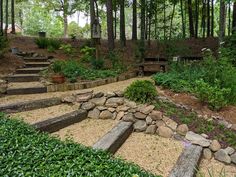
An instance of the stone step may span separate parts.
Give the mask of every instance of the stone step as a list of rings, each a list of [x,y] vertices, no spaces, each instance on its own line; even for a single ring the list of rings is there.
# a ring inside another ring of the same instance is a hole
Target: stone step
[[[33,68],[24,68],[18,69],[16,70],[16,74],[36,74],[48,68],[46,67],[35,67]]]
[[[81,110],[77,110],[70,113],[65,114],[61,116],[50,119],[48,119],[44,121],[33,124],[32,126],[36,129],[40,131],[52,133],[57,131],[61,129],[71,125],[75,123],[77,123],[87,118],[87,111],[83,110],[79,109]]]
[[[6,78],[8,82],[30,82],[39,81],[40,77],[38,74],[14,74],[16,75],[9,76]]]
[[[195,145],[191,145],[187,147],[186,147],[183,152],[180,156],[176,164],[170,173],[168,177],[195,177],[196,173],[197,173],[198,165],[200,161],[202,153],[203,148],[199,146]]]
[[[50,62],[25,62],[25,66],[28,67],[46,67],[50,65]]]
[[[7,94],[10,95],[16,95],[31,94],[46,93],[47,91],[47,87],[31,87],[27,88],[8,88],[7,90]]]
[[[11,113],[15,113],[24,111],[28,111],[43,108],[53,106],[61,104],[61,99],[56,97],[52,97],[54,98],[49,98],[36,100],[26,101],[22,100],[22,102],[13,103],[7,104],[0,104],[0,112]]]
[[[25,62],[47,62],[48,61],[48,57],[25,57],[23,58]]]
[[[121,121],[111,130],[93,145],[93,149],[97,149],[107,151],[114,154],[121,146],[126,140],[129,137],[133,130],[133,123],[131,122],[127,122]]]

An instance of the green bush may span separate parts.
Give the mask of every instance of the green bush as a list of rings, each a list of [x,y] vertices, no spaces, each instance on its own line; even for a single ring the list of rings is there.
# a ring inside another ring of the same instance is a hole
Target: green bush
[[[102,151],[97,151],[92,149],[68,140],[64,142],[45,133],[41,133],[33,129],[33,127],[17,120],[6,118],[1,112],[0,115],[0,176],[91,176],[95,177],[108,176],[128,176],[132,177],[136,175],[142,177],[152,177],[156,176],[143,170],[138,166],[113,157],[112,155]]]
[[[60,47],[61,51],[62,49],[64,53],[69,56],[73,56],[75,52],[75,50],[72,46],[71,44],[62,44]]]
[[[65,65],[65,61],[61,60],[57,60],[53,62],[51,66],[52,69],[54,73],[56,73],[61,74]]]
[[[77,61],[73,60],[67,60],[64,65],[63,70],[64,71],[62,71],[65,77],[68,78],[69,81],[73,83],[74,82],[76,82],[78,77],[80,74],[80,67]]]
[[[201,79],[201,80],[196,81],[195,85],[194,92],[199,99],[203,102],[207,102],[210,108],[214,110],[219,110],[223,107],[227,105],[228,105],[229,102],[228,99],[227,99],[232,89],[220,88],[219,83],[220,82],[216,80],[214,86],[212,86]]]
[[[52,48],[50,49],[54,48],[52,49],[57,50],[59,49],[61,45],[61,41],[57,39],[49,38],[36,38],[35,41],[36,45],[40,48],[43,49]]]
[[[143,81],[136,81],[131,84],[125,91],[125,97],[133,101],[141,103],[149,103],[156,99],[157,94],[158,96],[157,91],[154,85],[151,81],[145,80],[141,80]]]
[[[83,56],[81,58],[81,62],[87,63],[91,62],[91,59],[92,61],[95,57],[95,55],[96,49],[92,47],[84,46],[85,47],[81,48],[80,52]]]

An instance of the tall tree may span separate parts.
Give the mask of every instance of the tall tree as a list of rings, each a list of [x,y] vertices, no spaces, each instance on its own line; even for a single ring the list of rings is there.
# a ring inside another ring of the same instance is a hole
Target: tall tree
[[[172,33],[173,23],[175,11],[177,1],[175,0],[173,2],[173,8],[171,17],[170,28],[169,39],[173,38],[172,37]]]
[[[211,0],[211,35],[213,38],[214,34],[214,0]]]
[[[16,30],[15,32],[15,0],[11,0],[11,21],[12,29],[11,33],[14,34],[15,34]]]
[[[132,31],[132,40],[137,40],[137,0],[133,0],[133,16]]]
[[[90,21],[91,35],[91,40],[93,37],[93,31],[92,31],[94,20],[95,22],[95,5],[93,4],[95,4],[94,0],[90,0]]]
[[[190,37],[194,37],[194,26],[193,17],[192,4],[192,0],[188,0],[188,6],[189,20],[189,29]]]
[[[5,34],[7,37],[8,27],[8,15],[9,17],[8,10],[8,5],[9,1],[7,0],[5,2]]]
[[[180,6],[181,14],[182,28],[182,35],[184,39],[186,36],[186,34],[185,30],[186,32],[185,27],[185,22],[184,13],[183,0],[180,0]]]
[[[108,41],[108,45],[109,51],[113,51],[115,47],[114,42],[113,26],[113,13],[112,0],[108,0],[106,1],[107,17],[107,25]]]
[[[202,20],[201,24],[202,32],[202,37],[205,38],[206,26],[206,5],[205,0],[202,0]]]
[[[145,1],[146,2],[145,0],[141,0],[141,47],[144,49],[145,47],[145,35],[146,37],[145,32],[145,25],[146,27],[145,22],[145,16],[146,14],[145,9],[146,11],[145,3],[146,5]],[[143,50],[141,52],[141,59],[143,59],[145,55],[145,51]]]
[[[231,0],[229,0],[228,3],[228,36],[230,36],[231,32]]]
[[[222,42],[224,37],[225,37],[225,33],[226,19],[226,11],[225,2],[224,0],[220,0],[220,16],[219,20],[220,18],[219,27],[219,41]]]
[[[233,15],[232,28],[232,33],[235,33],[236,31],[236,2],[234,2],[233,7]]]
[[[207,0],[207,37],[211,36],[210,35],[210,25],[211,27],[210,18],[210,0]]]
[[[120,39],[121,45],[122,47],[126,46],[126,42],[125,27],[125,4],[124,0],[120,0]]]
[[[195,38],[198,38],[198,32],[199,18],[199,0],[195,0]]]
[[[3,0],[0,0],[0,36],[4,35],[3,34]]]

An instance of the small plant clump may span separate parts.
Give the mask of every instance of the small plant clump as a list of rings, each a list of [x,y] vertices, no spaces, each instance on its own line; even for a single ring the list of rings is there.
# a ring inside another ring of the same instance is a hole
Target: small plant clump
[[[41,133],[35,130],[30,126],[18,120],[8,118],[2,113],[0,113],[0,166],[0,176],[91,176],[95,177],[108,176],[129,176],[152,177],[156,176],[143,170],[138,166],[113,157],[109,154],[105,152],[92,149],[68,140],[64,142],[60,141],[60,140],[45,133]]]
[[[59,49],[61,45],[61,41],[57,39],[51,38],[47,38],[39,37],[41,38],[36,38],[35,41],[36,44],[39,48],[44,49],[48,49],[49,52],[54,52],[52,51],[57,50]]]
[[[125,97],[133,101],[141,103],[150,103],[158,96],[157,91],[154,85],[151,81],[145,80],[140,80],[133,82],[125,91]]]

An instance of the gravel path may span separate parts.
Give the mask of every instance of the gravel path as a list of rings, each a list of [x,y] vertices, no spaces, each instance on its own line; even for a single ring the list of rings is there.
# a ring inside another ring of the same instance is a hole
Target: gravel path
[[[62,96],[78,92],[82,91],[80,90],[75,90],[77,91],[60,92],[56,92],[40,94],[24,95],[18,95],[8,96],[0,98],[0,105],[3,104],[19,102],[23,100],[25,101],[32,100],[47,98],[56,97]],[[141,78],[135,78],[123,81],[113,83],[97,87],[90,89],[86,89],[82,90],[85,91],[94,90],[94,92],[105,92],[112,91],[123,90],[133,82],[133,81],[138,80],[146,80],[151,78],[149,77],[145,77]]]
[[[132,133],[131,135],[117,152],[116,155],[124,159],[139,165],[140,166],[146,170],[147,170],[157,175],[163,175],[164,177],[168,176],[169,173],[175,164],[179,156],[182,152],[184,147],[182,143],[178,141],[171,139],[162,138],[158,136],[143,134],[145,133]]]
[[[52,134],[54,136],[56,136],[63,140],[64,140],[67,138],[69,138],[78,143],[82,144],[86,146],[91,146],[94,144],[103,136],[110,130],[118,123],[118,121],[112,120],[89,119],[88,119],[86,119],[81,122],[75,124],[60,130],[59,131]]]
[[[231,165],[226,165],[214,159],[209,160],[203,159],[201,162],[199,169],[200,172],[199,173],[197,176],[198,177],[203,177],[201,176],[208,177],[235,177],[236,175],[236,166]],[[209,173],[210,171],[210,175]]]
[[[11,113],[11,117],[21,119],[30,124],[31,124],[45,120],[59,116],[60,116],[67,113],[71,112],[77,109],[77,107],[76,106],[72,106],[64,104],[59,105],[55,106],[39,109],[34,110],[30,111],[23,112],[12,114]]]

